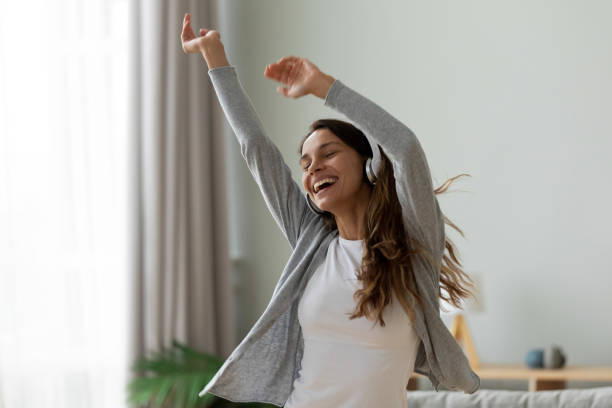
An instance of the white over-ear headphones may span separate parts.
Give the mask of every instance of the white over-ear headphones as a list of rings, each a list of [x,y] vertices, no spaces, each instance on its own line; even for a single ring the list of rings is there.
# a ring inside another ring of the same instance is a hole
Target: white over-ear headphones
[[[371,147],[373,153],[373,157],[371,158],[368,157],[365,163],[365,172],[368,180],[370,184],[375,185],[377,180],[377,175],[380,168],[381,161],[380,154],[379,145],[374,142],[371,138],[366,135],[366,137]],[[314,212],[318,214],[330,213],[322,210],[315,205],[310,198],[307,192],[306,197],[307,203],[310,209]]]

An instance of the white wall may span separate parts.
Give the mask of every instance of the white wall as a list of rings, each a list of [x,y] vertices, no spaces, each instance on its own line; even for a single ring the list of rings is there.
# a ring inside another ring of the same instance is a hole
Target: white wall
[[[263,76],[264,66],[288,54],[307,57],[323,70],[379,104],[410,127],[419,138],[428,158],[435,186],[462,172],[473,175],[455,182],[455,192],[439,196],[443,211],[465,231],[467,240],[450,231],[449,236],[458,244],[466,272],[479,275],[483,283],[485,312],[467,316],[482,362],[522,363],[527,350],[556,343],[564,347],[570,364],[612,364],[612,325],[608,314],[612,306],[611,218],[612,194],[609,189],[612,164],[608,158],[612,149],[610,111],[612,107],[612,24],[612,2],[603,1],[392,1],[222,1],[222,22],[219,28],[231,63],[237,67],[239,75],[271,138],[278,144],[301,186],[296,148],[309,123],[320,117],[342,117],[313,96],[292,100],[275,92],[276,83]],[[232,245],[241,258],[236,265],[240,280],[241,337],[249,330],[266,306],[291,249],[271,217],[230,132],[227,152],[235,173],[230,191],[235,204],[232,217],[242,223],[234,229]],[[526,388],[526,384],[510,382],[505,387]]]

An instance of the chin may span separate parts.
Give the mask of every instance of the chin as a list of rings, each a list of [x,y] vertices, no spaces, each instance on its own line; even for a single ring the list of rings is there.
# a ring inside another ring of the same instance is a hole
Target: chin
[[[332,213],[333,213],[333,205],[329,205],[329,203],[326,203],[320,204],[316,202],[315,203],[319,209]]]

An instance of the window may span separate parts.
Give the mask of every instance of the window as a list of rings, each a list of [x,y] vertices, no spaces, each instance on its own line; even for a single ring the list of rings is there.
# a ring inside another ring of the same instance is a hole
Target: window
[[[126,407],[127,357],[127,183],[127,42],[128,0],[36,0],[25,2],[0,0],[0,407]]]

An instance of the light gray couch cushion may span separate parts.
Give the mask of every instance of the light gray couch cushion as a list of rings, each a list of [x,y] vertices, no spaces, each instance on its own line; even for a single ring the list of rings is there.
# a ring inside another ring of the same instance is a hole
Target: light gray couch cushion
[[[481,408],[590,408],[612,408],[612,387],[597,387],[593,388],[557,390],[535,392],[481,389],[472,394],[466,394],[461,391],[407,391],[408,408],[470,408],[474,407]]]

